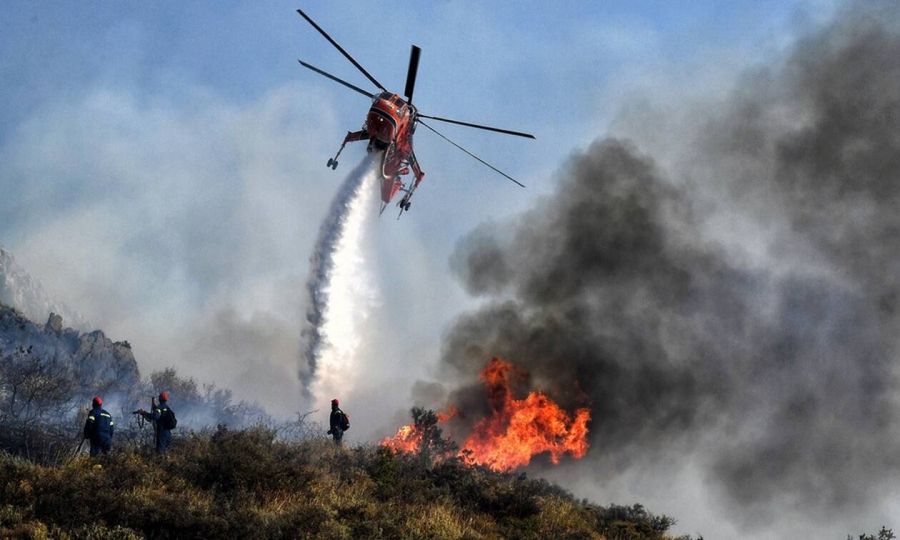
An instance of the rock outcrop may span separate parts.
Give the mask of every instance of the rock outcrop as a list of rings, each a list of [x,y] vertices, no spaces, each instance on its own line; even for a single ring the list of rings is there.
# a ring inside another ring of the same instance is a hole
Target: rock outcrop
[[[56,313],[51,313],[45,325],[36,324],[15,309],[0,303],[0,350],[5,354],[20,349],[30,349],[36,354],[63,362],[71,368],[72,375],[80,393],[86,395],[101,394],[112,388],[121,389],[135,388],[140,382],[140,374],[130,346],[127,342],[114,342],[98,330],[86,334],[64,326],[64,319]]]

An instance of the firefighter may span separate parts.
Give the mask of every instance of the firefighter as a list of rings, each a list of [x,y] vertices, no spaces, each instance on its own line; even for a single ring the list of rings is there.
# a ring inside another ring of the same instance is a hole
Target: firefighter
[[[101,453],[105,454],[110,451],[114,432],[114,423],[110,414],[102,408],[103,399],[99,396],[95,396],[92,401],[92,408],[89,413],[83,429],[83,437],[90,440],[90,456],[94,457]]]
[[[349,416],[344,413],[339,407],[339,400],[336,398],[331,401],[332,410],[330,416],[330,428],[326,434],[332,435],[334,443],[339,446],[342,444],[343,433],[349,428]]]
[[[166,391],[159,394],[159,404],[157,404],[155,397],[151,398],[151,411],[140,410],[136,412],[154,423],[156,452],[163,454],[168,450],[171,438],[171,430],[175,428],[177,420],[174,413],[168,405],[168,395]]]

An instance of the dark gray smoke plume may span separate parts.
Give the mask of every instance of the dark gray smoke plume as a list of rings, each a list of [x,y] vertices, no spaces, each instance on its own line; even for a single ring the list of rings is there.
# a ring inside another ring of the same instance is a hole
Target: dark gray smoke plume
[[[349,174],[333,200],[325,219],[320,227],[317,241],[310,262],[310,272],[306,286],[310,299],[306,317],[307,323],[302,332],[302,365],[300,371],[300,377],[307,392],[315,374],[318,360],[324,341],[322,327],[328,302],[328,286],[334,265],[334,254],[344,233],[344,229],[353,203],[360,194],[366,171],[370,168],[372,161],[367,158]]]
[[[710,111],[697,139],[671,141],[683,147],[681,165],[666,172],[631,142],[609,138],[595,143],[562,171],[558,191],[509,226],[491,225],[476,230],[460,243],[452,261],[468,291],[491,300],[480,311],[461,317],[446,337],[442,358],[446,368],[468,383],[450,399],[466,412],[486,407],[473,377],[496,354],[531,372],[532,382],[571,409],[586,400],[592,408],[591,449],[587,460],[600,481],[666,454],[699,459],[710,481],[744,517],[756,513],[826,515],[834,510],[850,514],[876,501],[900,482],[900,432],[897,382],[900,304],[900,2],[867,2],[848,5],[829,28],[800,42],[782,64],[746,74],[729,102]],[[750,243],[763,246],[762,253],[739,255]],[[728,235],[723,223],[741,232]]]

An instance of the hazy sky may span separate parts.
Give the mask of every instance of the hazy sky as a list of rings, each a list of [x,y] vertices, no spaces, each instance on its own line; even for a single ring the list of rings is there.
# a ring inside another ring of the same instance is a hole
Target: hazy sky
[[[360,129],[368,100],[298,66],[300,58],[366,88],[368,82],[285,2],[42,2],[6,1],[0,34],[0,242],[51,292],[89,318],[113,340],[129,340],[143,372],[174,365],[180,373],[234,388],[238,397],[256,400],[280,414],[325,405],[302,403],[295,378],[304,284],[317,229],[338,186],[365,153],[361,144],[346,148],[338,172],[324,168],[346,131]],[[535,133],[537,142],[443,125],[443,133],[528,185],[521,189],[422,129],[414,141],[426,178],[408,214],[397,222],[391,212],[367,222],[366,249],[377,290],[377,311],[368,330],[364,372],[345,402],[358,413],[353,432],[358,440],[383,435],[403,417],[415,381],[435,379],[443,335],[459,315],[476,305],[453,276],[449,262],[458,240],[480,225],[512,219],[554,191],[560,171],[573,154],[603,136],[626,134],[664,166],[679,156],[666,154],[679,115],[694,110],[681,103],[716,102],[740,85],[743,72],[778,62],[801,38],[828,23],[836,10],[834,0],[527,2],[504,3],[467,1],[331,2],[309,0],[301,6],[381,82],[401,92],[412,42],[423,48],[415,102],[426,113]],[[645,502],[652,510],[676,515],[682,531],[722,539],[739,533],[711,504],[689,461],[673,466],[682,485],[665,490],[643,476],[611,479],[608,485],[579,485],[579,491],[602,503]],[[658,127],[646,118],[655,110],[665,110]],[[859,531],[839,529],[835,537]]]

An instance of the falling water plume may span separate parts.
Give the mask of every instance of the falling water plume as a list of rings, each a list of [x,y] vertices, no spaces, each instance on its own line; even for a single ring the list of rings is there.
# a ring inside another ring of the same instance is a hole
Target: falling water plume
[[[335,286],[335,275],[341,273],[339,267],[358,263],[362,228],[372,190],[362,188],[374,174],[373,159],[368,157],[349,174],[333,200],[321,226],[313,254],[310,259],[310,271],[306,286],[309,296],[305,327],[302,333],[302,365],[299,373],[306,393],[310,398],[310,387],[319,370],[323,353],[331,344],[329,336],[347,325],[336,324],[333,304],[338,296],[344,295],[346,287]],[[344,314],[351,310],[341,309]]]

